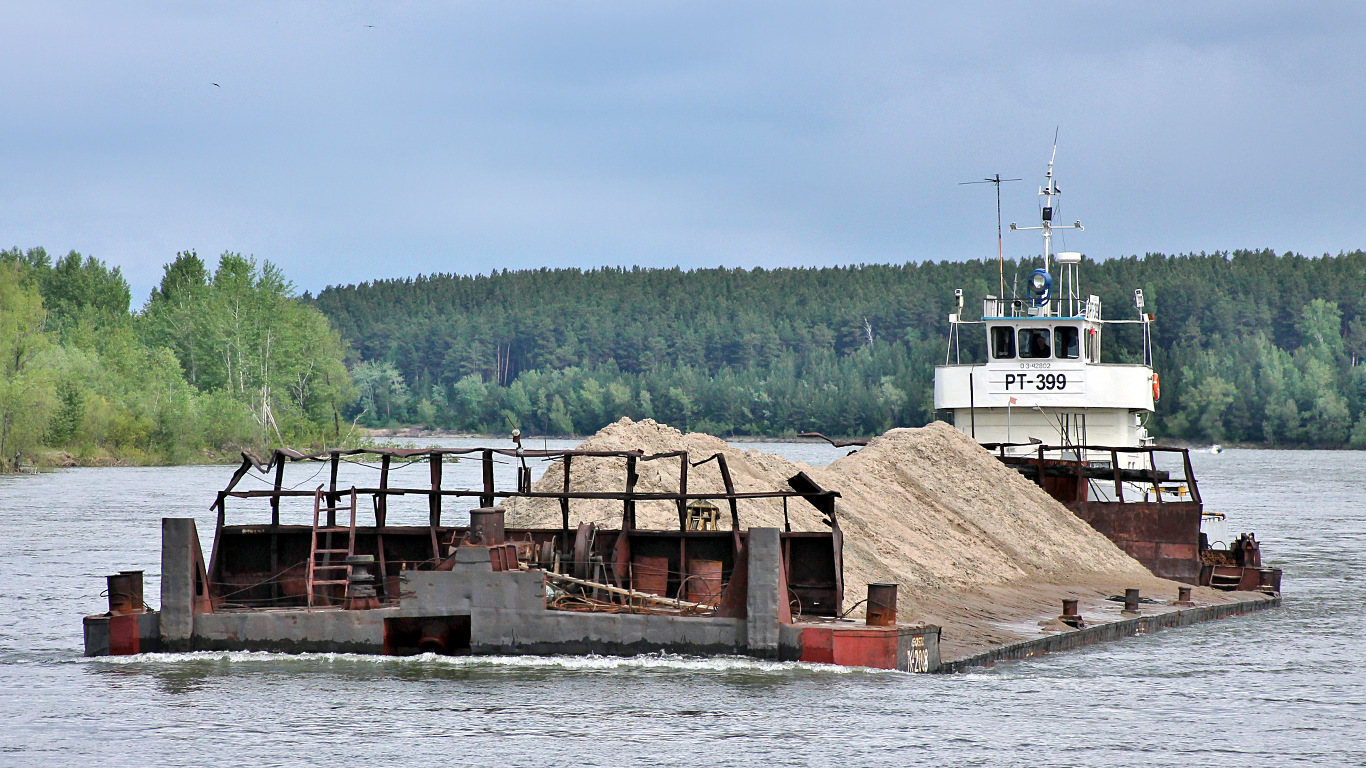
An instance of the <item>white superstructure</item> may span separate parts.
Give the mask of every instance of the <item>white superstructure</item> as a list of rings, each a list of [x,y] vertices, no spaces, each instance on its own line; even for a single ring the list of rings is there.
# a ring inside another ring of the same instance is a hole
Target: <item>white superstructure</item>
[[[1034,456],[1030,445],[1136,447],[1152,444],[1143,423],[1153,411],[1158,388],[1151,362],[1150,315],[1144,314],[1142,292],[1135,290],[1136,319],[1105,321],[1099,297],[1080,295],[1077,272],[1083,255],[1074,252],[1052,253],[1053,229],[1082,229],[1081,222],[1060,226],[1053,223],[1057,190],[1050,158],[1045,186],[1040,188],[1043,203],[1040,227],[1009,227],[1042,231],[1044,266],[1030,274],[1023,298],[985,297],[980,320],[966,319],[962,292],[957,291],[957,311],[949,316],[950,332],[946,364],[935,369],[934,408],[952,411],[955,426],[981,443],[1027,444],[1005,452]],[[1106,325],[1139,324],[1142,337],[1142,363],[1136,364],[1101,363],[1101,349]],[[986,338],[986,362],[964,364],[958,354],[960,327],[981,325]],[[1050,457],[1093,462],[1103,459],[1076,450],[1050,451]],[[1122,468],[1139,468],[1145,463],[1142,454],[1130,453],[1116,456]],[[1056,283],[1051,269],[1055,261],[1058,273]]]

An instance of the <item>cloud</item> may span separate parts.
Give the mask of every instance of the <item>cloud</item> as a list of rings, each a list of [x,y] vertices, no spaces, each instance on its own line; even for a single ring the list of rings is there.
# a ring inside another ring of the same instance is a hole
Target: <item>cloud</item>
[[[1108,7],[1071,1],[1040,8],[1005,2],[922,7],[903,3],[508,3],[493,4],[276,4],[109,6],[10,3],[0,11],[0,83],[9,115],[0,128],[0,238],[8,244],[79,250],[121,265],[143,297],[176,250],[238,251],[277,261],[302,288],[422,272],[601,264],[765,266],[987,257],[994,254],[994,202],[988,188],[957,185],[996,172],[1026,179],[1003,189],[1006,220],[1031,221],[1053,130],[1061,126],[1058,170],[1067,215],[1088,225],[1067,244],[1094,256],[1264,246],[1315,253],[1366,246],[1359,214],[1363,203],[1361,10],[1250,3]],[[1007,240],[1008,255],[1037,252],[1037,241],[1018,234]]]

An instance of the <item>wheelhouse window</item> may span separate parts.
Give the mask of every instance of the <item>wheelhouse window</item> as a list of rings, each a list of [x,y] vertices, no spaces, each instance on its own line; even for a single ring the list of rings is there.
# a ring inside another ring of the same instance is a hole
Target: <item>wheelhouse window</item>
[[[1042,359],[1051,357],[1051,333],[1049,328],[1023,328],[1018,331],[1018,341],[1019,357],[1024,358]]]
[[[993,359],[1013,359],[1015,355],[1015,337],[1014,328],[1010,326],[993,326],[991,330],[991,346]]]
[[[1061,359],[1076,359],[1080,356],[1079,343],[1079,328],[1072,326],[1061,326],[1054,329],[1055,355]]]
[[[1085,340],[1085,352],[1087,361],[1093,363],[1100,363],[1100,329],[1092,327],[1086,329]]]

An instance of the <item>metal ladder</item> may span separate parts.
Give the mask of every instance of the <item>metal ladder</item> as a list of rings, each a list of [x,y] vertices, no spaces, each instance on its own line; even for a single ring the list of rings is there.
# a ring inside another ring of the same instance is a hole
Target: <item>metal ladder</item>
[[[350,491],[350,506],[324,506],[328,495],[320,484],[315,493],[315,498],[310,553],[307,574],[307,586],[308,606],[313,607],[319,598],[328,601],[332,600],[332,595],[318,595],[318,587],[343,586],[343,592],[351,574],[351,566],[346,563],[346,558],[354,555],[356,523],[356,492],[354,486]],[[335,512],[350,509],[350,522],[348,527],[336,526]],[[333,547],[333,535],[344,532],[348,535],[346,548]],[[327,512],[326,525],[320,525],[320,515]],[[334,556],[341,556],[341,562],[336,562]],[[325,537],[325,542],[319,543],[320,536]],[[340,577],[334,576],[338,572],[342,572]]]

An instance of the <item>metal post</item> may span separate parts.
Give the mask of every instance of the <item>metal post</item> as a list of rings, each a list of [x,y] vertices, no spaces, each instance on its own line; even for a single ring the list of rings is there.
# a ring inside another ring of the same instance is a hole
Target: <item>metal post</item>
[[[278,528],[280,524],[280,493],[282,489],[284,466],[286,458],[283,453],[276,451],[274,455],[276,463],[276,470],[274,482],[274,492],[271,498],[272,518],[270,544],[270,572],[272,576],[271,585],[272,604],[281,596],[281,586],[278,579],[273,576],[279,573],[279,551]]]
[[[971,436],[975,441],[975,396],[973,374],[970,370],[969,375],[970,418],[971,426]]]
[[[1148,454],[1151,480],[1154,487],[1158,503],[1163,503],[1162,491],[1158,477],[1155,459],[1155,453],[1149,449]]]
[[[1116,498],[1117,501],[1122,502],[1124,501],[1121,475],[1121,471],[1118,465],[1118,454],[1116,450],[1111,450],[1112,468]]]
[[[441,495],[442,455],[437,451],[432,451],[429,456],[431,491],[429,497],[429,526],[433,558],[439,560],[441,555],[438,537],[438,529],[441,519]]]
[[[733,531],[739,531],[739,526],[737,500],[734,498],[735,490],[733,482],[725,457],[718,453],[716,456],[724,485],[728,498]]]
[[[274,494],[271,498],[272,518],[272,526],[278,527],[280,523],[280,492],[282,488],[285,458],[284,454],[278,451],[275,452],[276,468],[274,483]],[[274,572],[274,565],[272,565],[272,572]]]
[[[331,455],[330,480],[328,499],[328,510],[327,523],[328,527],[336,527],[336,517],[335,508],[338,504],[339,500],[339,496],[337,493],[337,486],[339,463],[339,452],[334,450]]]
[[[1076,453],[1076,492],[1073,500],[1080,502],[1086,500],[1086,492],[1087,486],[1084,481],[1083,474],[1083,461],[1084,447],[1078,447]]]
[[[1190,488],[1193,502],[1201,503],[1201,499],[1189,456],[1189,449],[1180,449],[1183,459],[1185,478]]]
[[[382,456],[379,489],[376,500],[376,526],[383,529],[387,522],[387,496],[388,482],[392,455],[386,454]]]
[[[627,530],[636,529],[635,501],[632,497],[638,478],[636,466],[637,456],[628,456],[626,460],[626,492],[627,496],[623,502],[623,518]]]
[[[563,491],[566,495],[561,497],[560,502],[562,521],[562,545],[565,552],[572,551],[574,544],[569,535],[570,508],[569,499],[567,495],[570,491],[571,455],[566,454],[563,458],[564,475],[563,480]]]
[[[487,449],[482,452],[483,486],[484,495],[480,496],[480,503],[481,507],[489,508],[494,506],[495,502],[494,492],[495,491],[493,457],[493,451]]]
[[[686,530],[687,526],[687,493],[688,479],[689,459],[688,455],[685,451],[681,457],[680,476],[679,491],[680,497],[677,502],[677,507],[679,519],[680,531]]]

